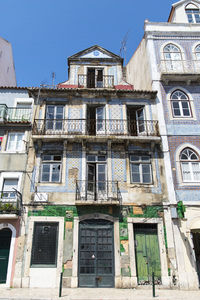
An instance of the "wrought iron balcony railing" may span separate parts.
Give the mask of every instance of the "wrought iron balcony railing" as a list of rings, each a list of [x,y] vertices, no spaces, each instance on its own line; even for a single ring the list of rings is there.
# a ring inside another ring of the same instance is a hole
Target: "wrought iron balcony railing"
[[[33,135],[59,135],[57,134],[66,135],[79,135],[102,136],[108,136],[112,135],[125,136],[159,136],[158,121],[141,120],[135,121],[137,120],[109,120],[77,119],[66,119],[62,120],[58,119],[50,119],[48,120],[38,119],[34,121],[33,128]]]
[[[18,194],[18,192],[14,191],[0,191],[0,214],[15,214],[19,215],[20,213],[20,200]]]
[[[0,104],[0,122],[7,122],[11,123],[16,122],[30,123],[31,121],[31,109],[29,108],[6,107],[8,106],[4,104]]]
[[[120,193],[117,181],[95,181],[81,180],[77,180],[76,183],[76,203],[81,202],[85,203],[93,201],[100,202],[100,203],[104,202],[109,204],[113,203],[118,204],[120,204]]]
[[[100,79],[99,76],[97,76],[92,77],[92,78],[87,75],[83,74],[79,74],[81,75],[78,75],[78,87],[81,88],[113,88],[114,84],[114,76],[112,75],[103,75]]]
[[[199,74],[200,72],[200,60],[161,60],[159,68],[161,73],[174,74]]]

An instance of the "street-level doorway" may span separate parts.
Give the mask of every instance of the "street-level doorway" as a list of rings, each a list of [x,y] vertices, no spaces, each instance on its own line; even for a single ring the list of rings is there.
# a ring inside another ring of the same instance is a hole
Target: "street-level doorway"
[[[89,220],[85,220],[80,222],[79,229],[79,287],[114,287],[114,264],[113,229],[113,223],[109,221],[101,219],[93,219]]]
[[[134,224],[135,247],[136,260],[137,276],[139,285],[147,285],[152,283],[152,274],[154,271],[156,285],[161,283],[161,273],[160,254],[158,241],[157,228],[157,224]]]
[[[195,255],[196,261],[196,266],[199,282],[199,286],[200,284],[200,232],[192,231],[193,242]]]
[[[8,263],[10,250],[11,239],[12,235],[12,231],[8,228],[3,228],[5,229],[0,230],[0,283],[6,283],[8,267]]]

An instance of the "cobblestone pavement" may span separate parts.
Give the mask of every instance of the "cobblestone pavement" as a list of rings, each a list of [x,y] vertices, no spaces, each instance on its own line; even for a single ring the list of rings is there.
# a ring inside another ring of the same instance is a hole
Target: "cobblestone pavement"
[[[200,300],[200,291],[187,291],[156,289],[156,296],[154,299],[152,296],[152,291],[150,288],[140,289],[120,289],[108,288],[90,289],[86,288],[66,289],[62,289],[62,296],[63,297],[59,298],[59,293],[58,289],[45,289],[31,288],[27,289],[23,288],[15,289],[17,288],[0,288],[0,299],[3,300],[11,299],[16,300],[48,300],[52,299],[69,300],[147,300],[151,299],[160,300]]]

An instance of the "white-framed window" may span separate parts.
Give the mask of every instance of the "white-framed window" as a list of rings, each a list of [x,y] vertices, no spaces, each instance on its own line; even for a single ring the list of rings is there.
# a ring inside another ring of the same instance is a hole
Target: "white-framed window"
[[[185,9],[185,10],[188,20],[189,23],[200,23],[200,12],[199,8],[195,5],[191,3],[187,5]]]
[[[130,155],[130,164],[131,178],[131,182],[134,183],[148,184],[152,183],[152,176],[151,159],[150,155],[142,155],[132,154],[134,155]]]
[[[182,57],[181,50],[175,45],[171,43],[170,43],[166,45],[163,50],[163,56],[164,58],[166,71],[182,71],[183,69]]]
[[[46,130],[62,130],[63,128],[64,110],[64,106],[62,105],[47,105],[46,110],[46,125],[45,123]]]
[[[59,183],[61,180],[62,159],[62,155],[60,154],[43,154],[42,159],[41,172],[40,181],[42,182],[46,182]]]
[[[200,182],[200,159],[198,155],[190,148],[185,148],[180,154],[180,159],[182,174],[183,182]]]
[[[2,172],[0,176],[0,188],[1,194],[0,198],[3,199],[1,200],[7,202],[11,201],[16,201],[17,199],[16,190],[20,192],[21,181],[22,177],[22,173],[16,172]]]
[[[24,137],[24,133],[20,132],[10,132],[9,134],[8,132],[8,137],[6,150],[9,151],[23,151],[24,149],[24,140],[23,142]]]
[[[194,50],[195,52],[195,56],[196,60],[200,61],[200,44],[196,46]]]
[[[16,191],[18,187],[18,183],[19,179],[17,178],[4,178],[3,182],[2,195],[1,194],[2,199],[7,199],[11,200],[16,198]]]
[[[192,117],[190,104],[188,96],[182,91],[181,90],[177,90],[172,93],[170,98],[171,102],[172,111],[173,117],[177,118],[180,117]]]

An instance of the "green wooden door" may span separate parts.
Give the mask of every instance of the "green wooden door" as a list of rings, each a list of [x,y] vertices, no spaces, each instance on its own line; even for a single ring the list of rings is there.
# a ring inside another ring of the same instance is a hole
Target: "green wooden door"
[[[7,273],[8,263],[10,248],[11,237],[12,233],[10,229],[6,228],[1,230],[0,231],[0,283],[6,283]]]
[[[80,222],[79,233],[79,287],[114,287],[114,262],[113,239],[113,223],[105,220],[88,220]]]
[[[157,226],[153,224],[134,224],[135,242],[136,264],[137,270],[138,284],[150,284],[152,281],[152,271],[155,275],[155,279],[156,283],[161,283],[161,275],[160,258],[158,241],[157,232]]]

